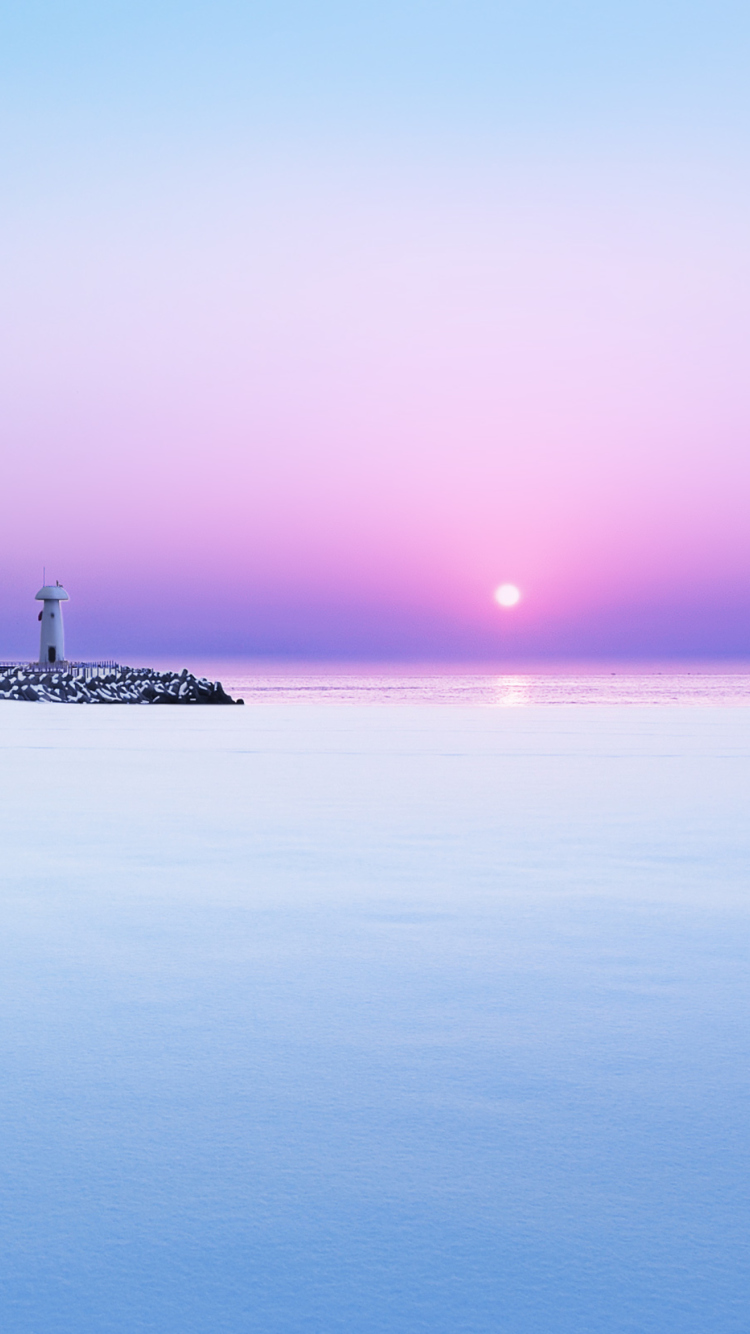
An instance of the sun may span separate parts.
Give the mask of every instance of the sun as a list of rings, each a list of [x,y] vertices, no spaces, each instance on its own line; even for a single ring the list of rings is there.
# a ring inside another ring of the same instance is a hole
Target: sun
[[[494,598],[499,605],[505,608],[509,608],[514,606],[521,600],[521,593],[517,586],[507,583],[503,583],[495,591]]]

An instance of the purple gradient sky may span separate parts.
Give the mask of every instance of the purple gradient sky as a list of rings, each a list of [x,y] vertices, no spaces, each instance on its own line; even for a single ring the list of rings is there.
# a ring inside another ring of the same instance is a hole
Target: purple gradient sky
[[[749,203],[746,154],[748,13],[737,5],[586,5],[405,4],[366,9],[339,4],[31,4],[1,16],[4,86],[3,456],[0,657],[36,652],[34,596],[43,570],[69,587],[68,648],[76,656],[146,654],[488,658],[547,656],[750,655],[750,352]],[[521,586],[523,603],[503,613],[491,597],[503,580]]]

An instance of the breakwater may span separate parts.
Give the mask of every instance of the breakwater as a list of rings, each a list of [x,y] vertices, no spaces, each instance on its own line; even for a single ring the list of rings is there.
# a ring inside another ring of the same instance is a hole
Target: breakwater
[[[95,663],[96,671],[86,672],[87,664],[70,664],[69,668],[64,663],[53,669],[31,664],[0,664],[0,699],[34,702],[110,704],[120,703],[181,705],[245,703],[229,696],[220,682],[212,682],[205,678],[197,678],[185,669],[180,673],[170,672],[161,673],[149,668],[134,668],[112,664],[105,667]]]

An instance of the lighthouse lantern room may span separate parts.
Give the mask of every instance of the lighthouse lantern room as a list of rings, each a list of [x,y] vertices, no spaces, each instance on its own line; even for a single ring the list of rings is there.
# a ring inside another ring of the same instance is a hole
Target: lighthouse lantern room
[[[41,624],[40,653],[39,662],[44,665],[65,661],[62,601],[69,600],[69,595],[57,581],[55,585],[44,585],[36,595],[35,599],[44,602],[39,617]]]

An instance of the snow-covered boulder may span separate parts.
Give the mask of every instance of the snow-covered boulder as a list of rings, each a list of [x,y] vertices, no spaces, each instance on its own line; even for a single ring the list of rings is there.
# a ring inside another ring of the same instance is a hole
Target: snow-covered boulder
[[[28,666],[6,666],[0,668],[0,699],[68,703],[114,704],[119,703],[148,704],[244,704],[243,700],[234,700],[225,692],[221,682],[212,682],[205,678],[196,678],[185,669],[180,673],[167,672],[161,673],[149,668],[116,667],[103,674],[89,674],[79,665],[68,667],[62,664],[56,669]]]

